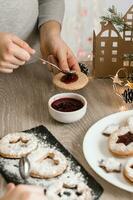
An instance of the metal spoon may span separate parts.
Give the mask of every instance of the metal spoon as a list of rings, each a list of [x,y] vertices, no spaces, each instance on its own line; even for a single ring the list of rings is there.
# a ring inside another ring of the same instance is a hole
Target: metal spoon
[[[29,176],[30,172],[30,163],[28,158],[27,157],[27,156],[20,158],[19,163],[19,171],[20,175],[24,181],[25,185],[27,182],[27,180]]]
[[[60,71],[61,72],[65,74],[70,74],[68,75],[72,74],[75,74],[77,72],[73,70],[68,71],[64,71],[61,69],[56,65],[48,61],[41,58],[39,58],[42,62],[44,64],[48,64],[54,67]]]

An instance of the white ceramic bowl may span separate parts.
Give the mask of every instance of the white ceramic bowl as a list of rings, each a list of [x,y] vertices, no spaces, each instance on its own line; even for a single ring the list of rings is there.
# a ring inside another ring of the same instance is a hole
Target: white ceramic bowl
[[[51,97],[48,102],[48,106],[50,115],[56,120],[63,123],[71,123],[79,120],[85,115],[87,108],[87,102],[85,98],[83,96],[76,93],[59,93],[61,94],[57,94]],[[64,112],[56,110],[50,105],[55,101],[59,99],[61,99],[62,98],[73,98],[81,101],[82,102],[84,106],[80,109],[75,111],[69,112]]]

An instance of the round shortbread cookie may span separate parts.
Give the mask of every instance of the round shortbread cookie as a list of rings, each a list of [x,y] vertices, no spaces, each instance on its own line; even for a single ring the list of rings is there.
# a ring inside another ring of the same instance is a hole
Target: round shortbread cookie
[[[133,133],[131,133],[128,127],[123,127],[121,128],[115,132],[110,135],[109,140],[109,150],[113,153],[118,156],[129,156],[133,155]]]
[[[66,169],[68,165],[67,161],[64,155],[60,152],[56,150],[48,148],[40,148],[35,151],[32,152],[28,157],[29,160],[31,165],[30,175],[33,177],[40,178],[46,178],[46,179],[55,177],[61,175]]]
[[[64,75],[63,73],[59,73],[57,74],[53,77],[53,81],[54,85],[55,85],[60,88],[66,90],[72,91],[73,90],[77,90],[81,89],[86,86],[89,80],[88,78],[84,73],[80,72],[76,72],[76,73],[78,77],[78,78],[75,82],[67,83],[62,82],[61,80]]]
[[[2,157],[11,158],[20,158],[27,155],[28,154],[32,151],[36,149],[37,147],[37,140],[35,136],[33,135],[22,132],[18,132],[20,133],[10,133],[2,138],[0,141],[0,154]]]
[[[124,168],[124,174],[127,179],[133,183],[133,158],[132,158],[128,160]]]
[[[64,182],[60,181],[59,181],[49,187],[47,190],[46,195],[48,198],[58,200],[63,199],[61,200],[65,199],[78,200],[90,200],[94,199],[92,197],[91,190],[86,184],[82,182],[78,182],[74,184],[72,188],[71,185],[65,185]]]

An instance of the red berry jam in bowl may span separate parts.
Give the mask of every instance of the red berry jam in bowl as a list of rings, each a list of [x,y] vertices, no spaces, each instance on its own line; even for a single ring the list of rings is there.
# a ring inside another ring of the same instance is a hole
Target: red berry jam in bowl
[[[87,108],[87,102],[85,98],[83,96],[76,93],[59,93],[61,94],[57,94],[51,97],[48,102],[48,106],[50,115],[56,120],[60,122],[67,123],[71,123],[79,120],[85,115]]]
[[[65,112],[72,112],[80,109],[84,106],[83,102],[77,99],[71,98],[60,98],[62,99],[58,99],[53,102],[51,106],[56,110],[58,111]]]

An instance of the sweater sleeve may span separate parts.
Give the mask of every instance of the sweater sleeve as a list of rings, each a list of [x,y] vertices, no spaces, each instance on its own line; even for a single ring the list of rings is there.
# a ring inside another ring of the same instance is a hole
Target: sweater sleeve
[[[49,21],[54,20],[60,23],[61,24],[63,20],[64,15],[65,5],[64,0],[39,0],[39,22],[38,26],[40,27],[43,24]]]

